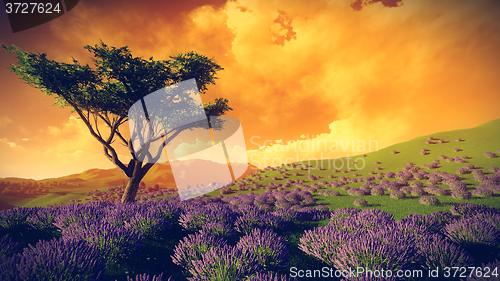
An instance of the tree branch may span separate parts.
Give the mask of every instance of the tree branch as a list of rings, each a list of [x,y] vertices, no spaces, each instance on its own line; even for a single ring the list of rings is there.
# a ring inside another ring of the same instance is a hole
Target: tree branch
[[[108,142],[103,139],[94,129],[91,124],[89,120],[80,109],[74,104],[70,101],[66,99],[66,100],[74,109],[87,127],[91,135],[99,141],[103,146],[105,151],[105,155],[119,168],[120,168],[129,178],[131,174],[128,168],[119,158],[115,150],[110,144],[112,137],[113,133],[110,134],[111,139],[108,137]]]

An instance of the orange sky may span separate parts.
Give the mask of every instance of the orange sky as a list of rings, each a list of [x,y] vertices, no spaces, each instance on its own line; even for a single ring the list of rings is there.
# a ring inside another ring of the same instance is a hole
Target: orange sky
[[[55,59],[86,58],[82,46],[102,40],[111,45],[129,45],[136,55],[165,58],[174,53],[194,50],[212,57],[226,69],[220,73],[217,85],[210,88],[205,100],[220,96],[228,98],[245,131],[250,161],[260,166],[308,159],[336,157],[366,152],[432,132],[474,126],[500,117],[500,6],[496,0],[460,1],[406,0],[400,7],[390,8],[376,3],[356,12],[350,5],[352,1],[268,1],[183,1],[117,1],[115,7],[107,1],[81,0],[80,4],[69,13],[44,25],[12,35],[3,16],[0,20],[1,43],[15,44],[30,51],[45,52]],[[0,80],[2,100],[0,106],[0,177],[13,176],[36,178],[60,176],[92,168],[108,168],[113,166],[104,157],[100,148],[69,110],[55,106],[51,98],[24,84],[6,68],[15,61],[2,51],[0,55]]]

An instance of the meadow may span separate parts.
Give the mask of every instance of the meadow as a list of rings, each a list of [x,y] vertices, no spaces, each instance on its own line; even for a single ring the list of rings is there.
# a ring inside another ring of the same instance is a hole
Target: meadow
[[[56,206],[46,206],[48,200],[39,200],[39,207],[16,208],[0,211],[0,280],[265,280],[292,280],[289,268],[320,269],[325,266],[344,271],[360,266],[373,270],[423,270],[441,268],[439,279],[495,280],[498,276],[500,237],[500,145],[500,119],[475,128],[439,133],[419,138],[364,155],[354,157],[300,162],[261,169],[205,197],[180,202],[171,194],[163,194],[154,189],[141,193],[139,202],[123,205],[112,201],[121,192],[119,187],[51,202]],[[443,268],[452,267],[476,267],[481,270],[447,277]],[[386,277],[382,279],[366,276],[350,277],[346,280],[406,280],[410,278]],[[351,165],[354,161],[362,161],[362,166]]]

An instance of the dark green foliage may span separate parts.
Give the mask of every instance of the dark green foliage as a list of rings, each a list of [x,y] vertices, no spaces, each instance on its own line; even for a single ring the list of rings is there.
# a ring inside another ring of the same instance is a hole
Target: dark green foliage
[[[73,58],[70,64],[49,59],[45,53],[33,53],[22,50],[15,46],[2,46],[10,53],[15,55],[17,59],[17,64],[11,66],[12,71],[27,83],[55,97],[59,104],[63,106],[70,106],[84,123],[93,137],[97,139],[103,147],[105,156],[119,168],[130,179],[122,197],[122,202],[129,202],[134,201],[141,180],[155,163],[144,163],[135,157],[131,139],[125,138],[120,129],[126,122],[129,108],[136,102],[152,92],[188,79],[195,79],[200,93],[206,92],[208,85],[215,83],[217,72],[223,68],[209,58],[200,54],[192,52],[172,56],[165,60],[146,59],[134,56],[127,46],[119,47],[109,46],[102,42],[95,45],[84,46],[93,58],[93,65],[83,64]],[[205,113],[214,116],[220,116],[230,109],[227,99],[218,98],[214,102],[206,104]],[[128,162],[123,162],[116,151],[115,143],[119,143],[128,148],[132,157]],[[165,144],[172,140],[176,135],[187,128],[177,128],[169,132]],[[168,98],[163,105],[167,109],[174,104]],[[184,112],[177,117],[183,118],[184,114],[188,116],[189,112]],[[104,131],[101,127],[107,127]]]
[[[63,105],[68,105],[82,109],[100,112],[107,112],[125,117],[131,105],[144,96],[163,87],[188,79],[195,78],[201,92],[206,92],[208,84],[214,84],[217,72],[223,68],[207,57],[193,52],[173,56],[166,60],[145,59],[140,57],[134,57],[128,47],[114,47],[101,43],[94,45],[88,45],[84,47],[93,56],[94,68],[86,64],[81,64],[74,58],[71,63],[58,62],[50,59],[43,53],[37,54],[24,51],[14,46],[3,46],[6,50],[17,57],[18,63],[12,66],[12,70],[24,81],[52,95],[56,95]],[[219,99],[216,103],[227,103],[227,100]]]

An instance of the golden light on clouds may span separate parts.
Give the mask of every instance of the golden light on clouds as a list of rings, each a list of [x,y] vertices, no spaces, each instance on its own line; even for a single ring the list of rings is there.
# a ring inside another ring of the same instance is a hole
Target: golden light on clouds
[[[149,57],[164,58],[174,53],[195,50],[212,57],[224,67],[215,86],[211,87],[205,99],[222,96],[228,98],[234,110],[231,114],[240,118],[245,132],[250,162],[261,166],[308,159],[327,158],[363,153],[432,132],[474,126],[499,117],[500,99],[500,64],[497,57],[500,46],[500,10],[496,1],[406,1],[398,7],[385,7],[381,3],[365,6],[359,11],[354,10],[350,1],[230,1],[226,3],[185,3],[178,6],[152,7],[133,2],[118,9],[84,2],[67,15],[39,29],[51,41],[33,40],[16,44],[34,51],[43,51],[61,60],[74,56],[84,59],[83,45],[101,40],[114,45],[129,45],[136,54]],[[66,111],[51,105],[50,98],[41,98],[41,93],[22,85],[12,74],[1,72],[9,105],[2,104],[0,153],[16,159],[12,163],[0,163],[0,176],[44,177],[60,175],[96,167],[110,167],[97,144]],[[38,116],[24,107],[40,109],[44,116]],[[58,129],[62,135],[69,130],[75,131],[71,138],[57,135]],[[21,40],[22,33],[8,39],[14,43]],[[19,144],[22,148],[8,146],[8,142]],[[10,107],[17,107],[18,114]]]

